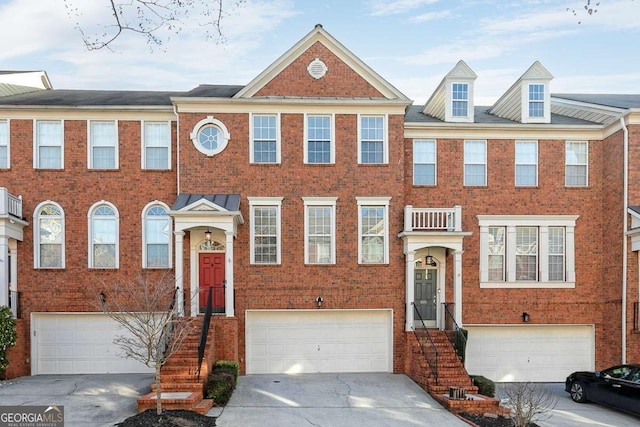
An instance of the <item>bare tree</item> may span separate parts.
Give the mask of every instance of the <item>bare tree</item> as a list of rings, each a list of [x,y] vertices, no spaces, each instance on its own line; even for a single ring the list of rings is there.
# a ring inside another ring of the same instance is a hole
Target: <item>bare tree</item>
[[[601,1],[583,0],[584,4],[585,5],[581,8],[576,9],[570,8],[565,9],[571,13],[575,16],[579,16],[583,15],[590,16],[598,12],[599,7],[600,9]],[[578,21],[578,25],[582,23],[582,21]],[[633,1],[635,0],[630,0]]]
[[[505,405],[511,410],[510,414],[515,427],[528,427],[530,423],[544,420],[551,417],[551,411],[557,406],[557,398],[540,383],[522,382],[524,383],[512,383],[507,385],[504,389],[502,393],[506,399]]]
[[[114,343],[120,347],[123,357],[136,360],[155,370],[155,380],[157,404],[156,409],[158,414],[162,414],[161,391],[161,368],[170,356],[179,349],[188,333],[192,318],[188,317],[178,317],[178,308],[175,303],[175,290],[173,277],[169,275],[155,277],[147,275],[128,281],[111,285],[105,283],[97,296],[102,310],[125,329],[129,333],[115,338]]]
[[[129,32],[139,34],[145,38],[150,47],[161,47],[165,41],[169,39],[171,33],[176,34],[181,32],[186,26],[195,24],[203,28],[205,38],[223,41],[222,22],[225,15],[230,10],[236,9],[247,0],[102,0],[107,7],[110,16],[106,18],[102,31],[90,35],[79,22],[82,15],[74,0],[64,0],[68,16],[75,21],[75,27],[80,31],[87,50],[95,50],[107,48],[124,33]]]

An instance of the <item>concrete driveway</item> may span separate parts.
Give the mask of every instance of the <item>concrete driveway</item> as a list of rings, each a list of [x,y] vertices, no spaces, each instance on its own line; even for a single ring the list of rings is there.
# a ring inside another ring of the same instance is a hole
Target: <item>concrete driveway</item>
[[[239,377],[237,386],[230,401],[220,414],[215,424],[220,427],[268,427],[272,426],[283,427],[317,426],[334,427],[368,427],[391,426],[395,427],[436,426],[469,426],[442,407],[409,378],[404,375],[390,374],[307,374],[303,375],[252,375]],[[218,416],[214,408],[209,414]]]
[[[0,382],[0,404],[4,406],[11,405],[30,406],[53,405],[64,406],[65,422],[65,427],[102,427],[111,426],[137,413],[137,398],[149,392],[153,377],[149,374],[109,374],[107,375],[42,375],[18,378]]]

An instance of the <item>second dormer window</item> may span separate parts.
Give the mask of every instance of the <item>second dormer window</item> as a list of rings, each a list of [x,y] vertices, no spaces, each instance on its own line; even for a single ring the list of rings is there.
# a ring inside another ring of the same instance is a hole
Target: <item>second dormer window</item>
[[[544,107],[545,101],[544,94],[545,96],[545,89],[543,84],[529,84],[529,117],[544,117],[545,115]]]
[[[452,117],[467,117],[468,115],[469,87],[468,83],[452,83]]]

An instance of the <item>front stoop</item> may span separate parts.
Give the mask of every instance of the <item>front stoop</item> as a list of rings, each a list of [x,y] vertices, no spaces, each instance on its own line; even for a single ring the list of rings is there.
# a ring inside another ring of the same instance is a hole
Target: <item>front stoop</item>
[[[466,394],[466,399],[451,399],[448,394],[443,394],[429,393],[432,397],[451,412],[457,414],[462,413],[485,414],[487,413],[500,415],[504,416],[509,414],[510,410],[500,405],[500,401],[496,399],[478,394]]]
[[[183,342],[182,347],[170,357],[161,368],[161,400],[163,409],[180,409],[194,411],[204,415],[209,411],[214,404],[213,400],[204,398],[204,383],[214,361],[214,328],[210,328],[205,355],[201,367],[200,376],[198,376],[198,345],[201,327],[201,320],[191,325],[192,329]],[[138,412],[142,412],[148,409],[155,409],[157,404],[156,386],[154,382],[151,386],[151,393],[138,399]]]

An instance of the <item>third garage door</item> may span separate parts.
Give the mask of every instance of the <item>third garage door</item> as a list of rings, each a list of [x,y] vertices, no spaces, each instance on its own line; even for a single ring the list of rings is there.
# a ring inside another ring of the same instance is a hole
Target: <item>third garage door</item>
[[[468,340],[465,363],[468,373],[474,375],[482,375],[496,382],[519,382],[523,381],[540,382],[563,382],[568,374],[574,371],[594,369],[594,333],[592,325],[558,325],[540,326],[468,326]]]
[[[392,372],[392,315],[390,310],[334,310],[292,311],[248,311],[246,318],[246,357],[248,374],[279,373],[377,372]]]

